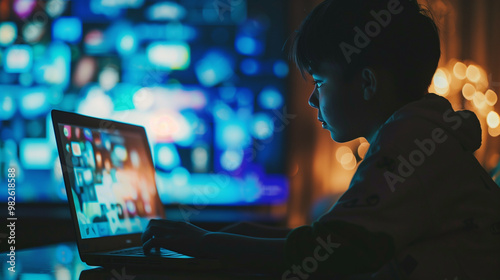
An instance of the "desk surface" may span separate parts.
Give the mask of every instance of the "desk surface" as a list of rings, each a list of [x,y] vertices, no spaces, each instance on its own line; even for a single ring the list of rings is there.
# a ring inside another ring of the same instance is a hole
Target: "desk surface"
[[[15,251],[15,272],[8,271],[10,266],[8,252],[4,252],[0,253],[0,279],[45,280],[53,279],[60,280],[84,279],[129,280],[154,279],[188,279],[192,280],[201,279],[205,280],[216,279],[275,279],[276,277],[257,275],[245,275],[216,271],[149,271],[139,270],[124,266],[124,267],[111,270],[87,265],[81,261],[75,243],[61,243],[58,244]]]

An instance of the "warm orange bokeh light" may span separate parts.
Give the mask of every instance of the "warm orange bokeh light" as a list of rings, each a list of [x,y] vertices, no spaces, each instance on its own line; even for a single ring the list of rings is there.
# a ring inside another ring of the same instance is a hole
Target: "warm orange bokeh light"
[[[434,87],[434,89],[437,94],[445,96],[449,93],[450,85],[450,83],[447,71],[445,68],[439,68],[436,72],[433,79]]]
[[[498,113],[494,111],[491,111],[487,116],[487,123],[490,128],[497,128],[500,124],[500,117]]]
[[[370,146],[370,144],[368,142],[364,142],[360,144],[358,148],[358,155],[362,158],[364,158]]]
[[[353,153],[352,152],[350,153],[346,153],[341,157],[341,161],[340,161],[343,168],[347,170],[353,170],[356,166],[357,162],[355,157]]]
[[[488,90],[485,94],[486,99],[486,103],[490,106],[494,106],[497,102],[498,101],[498,97],[496,93],[492,90]]]
[[[464,63],[460,62],[457,62],[454,67],[453,70],[455,77],[461,80],[464,80],[466,77],[467,67]]]
[[[495,128],[488,127],[488,131],[489,133],[492,137],[496,137],[500,136],[500,125]]]
[[[476,91],[473,98],[473,102],[476,107],[476,108],[481,109],[485,107],[486,105],[486,98],[484,94],[485,93],[479,92],[481,91]]]
[[[470,65],[467,69],[466,74],[467,78],[471,81],[475,83],[479,82],[481,78],[481,74],[480,70],[477,66],[473,65]]]
[[[464,98],[466,98],[468,100],[472,100],[476,92],[476,88],[471,84],[470,83],[466,83],[463,88],[462,91]]]
[[[352,154],[352,150],[349,147],[345,146],[340,146],[336,151],[335,155],[338,162],[341,162],[342,157],[346,154]]]

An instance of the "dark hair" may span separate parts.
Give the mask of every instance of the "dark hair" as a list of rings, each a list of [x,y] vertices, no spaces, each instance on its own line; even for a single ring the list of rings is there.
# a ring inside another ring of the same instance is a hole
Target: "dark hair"
[[[304,77],[304,72],[314,72],[320,70],[324,62],[338,65],[343,71],[345,79],[350,79],[355,72],[366,66],[383,67],[394,75],[397,89],[403,91],[406,96],[401,96],[406,100],[414,100],[419,98],[428,87],[437,68],[441,53],[440,48],[439,32],[430,12],[419,5],[416,0],[326,0],[317,6],[305,19],[292,40],[290,55]]]

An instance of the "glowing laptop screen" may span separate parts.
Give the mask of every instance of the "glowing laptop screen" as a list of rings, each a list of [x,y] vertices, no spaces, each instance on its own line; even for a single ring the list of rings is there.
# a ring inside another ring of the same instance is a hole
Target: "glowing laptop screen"
[[[155,176],[150,154],[146,151],[145,140],[141,135],[124,131],[89,128],[60,124],[61,134],[65,160],[67,165],[63,170],[68,173],[79,226],[82,239],[127,234],[139,233],[143,231],[151,218],[161,217],[162,207],[156,190],[154,176]]]

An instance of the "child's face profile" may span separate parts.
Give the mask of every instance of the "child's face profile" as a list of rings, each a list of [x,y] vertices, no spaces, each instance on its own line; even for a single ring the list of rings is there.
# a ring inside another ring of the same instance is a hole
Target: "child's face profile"
[[[360,74],[356,74],[353,78],[348,81],[342,78],[342,73],[340,69],[336,68],[329,69],[311,73],[314,81],[315,87],[309,98],[309,105],[318,110],[318,119],[322,124],[323,128],[329,131],[333,140],[340,143],[345,142],[361,137],[366,137],[368,132],[370,131],[368,114],[369,110],[368,103],[363,97],[363,80]]]

